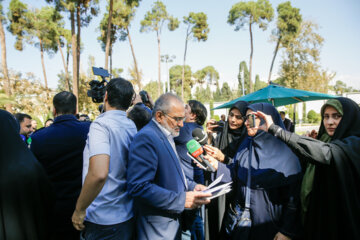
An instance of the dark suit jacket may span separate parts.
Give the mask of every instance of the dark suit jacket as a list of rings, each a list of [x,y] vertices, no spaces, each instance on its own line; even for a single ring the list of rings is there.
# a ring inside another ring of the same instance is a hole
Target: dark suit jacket
[[[89,122],[79,122],[74,115],[62,115],[54,118],[54,123],[50,126],[37,131],[31,135],[32,140],[31,149],[35,156],[45,169],[54,187],[56,195],[55,215],[54,219],[59,230],[63,226],[72,227],[71,218],[73,210],[74,212],[76,201],[80,192],[82,184],[82,179],[83,149],[84,149],[90,124]]]
[[[128,191],[134,199],[137,216],[137,227],[138,239],[176,239],[179,237],[180,229],[179,221],[181,212],[184,210],[186,186],[179,160],[166,137],[157,125],[151,120],[135,137],[130,147],[127,177],[128,187]],[[193,190],[195,183],[189,180],[188,182],[189,190]]]

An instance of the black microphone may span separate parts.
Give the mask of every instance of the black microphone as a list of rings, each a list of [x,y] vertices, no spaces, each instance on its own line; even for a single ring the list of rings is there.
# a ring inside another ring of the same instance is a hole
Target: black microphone
[[[203,130],[199,128],[195,128],[192,132],[192,134],[193,138],[203,146],[203,145],[207,144],[208,139],[207,136]]]

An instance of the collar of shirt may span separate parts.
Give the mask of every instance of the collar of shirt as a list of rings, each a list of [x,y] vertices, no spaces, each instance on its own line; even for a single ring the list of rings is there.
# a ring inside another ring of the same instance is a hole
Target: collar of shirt
[[[170,131],[169,131],[160,124],[153,118],[152,120],[160,129],[167,138],[167,139],[171,146],[176,156],[178,161],[179,161],[179,165],[181,169],[185,185],[186,190],[188,189],[188,185],[187,180],[185,176],[185,174],[181,166],[180,159],[178,154],[176,148],[174,140],[174,138],[171,133]]]
[[[76,115],[69,114],[65,114],[63,115],[62,115],[55,117],[54,122],[55,123],[63,121],[72,120],[77,120],[75,116]]]
[[[110,110],[105,112],[100,116],[111,115],[117,115],[126,116],[126,112],[121,110]]]

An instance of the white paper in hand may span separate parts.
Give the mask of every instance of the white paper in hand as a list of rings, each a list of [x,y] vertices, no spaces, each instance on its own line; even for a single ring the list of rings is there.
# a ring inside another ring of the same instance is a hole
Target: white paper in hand
[[[227,193],[231,191],[232,190],[231,187],[232,182],[227,183],[217,186],[216,185],[221,181],[223,177],[223,173],[204,190],[202,191],[205,193],[211,193],[212,195],[212,196],[207,198],[207,199],[211,199]],[[215,186],[217,187],[214,187]]]

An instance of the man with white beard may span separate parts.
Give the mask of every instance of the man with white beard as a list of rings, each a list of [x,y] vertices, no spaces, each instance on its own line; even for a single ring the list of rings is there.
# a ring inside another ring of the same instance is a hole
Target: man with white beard
[[[196,183],[186,177],[180,163],[173,138],[179,135],[180,129],[183,125],[185,117],[185,110],[184,103],[175,94],[167,93],[160,96],[156,102],[152,113],[154,118],[136,135],[130,148],[127,176],[128,176],[128,190],[134,201],[134,209],[137,209],[137,229],[138,239],[181,239],[181,230],[180,226],[181,218],[181,213],[186,209],[192,209],[211,202],[205,198],[212,195],[200,192],[205,189],[205,186]]]

